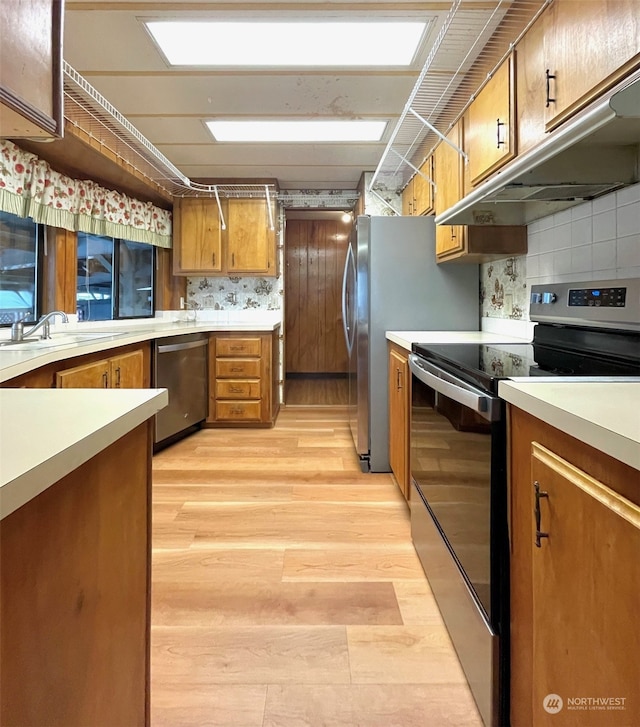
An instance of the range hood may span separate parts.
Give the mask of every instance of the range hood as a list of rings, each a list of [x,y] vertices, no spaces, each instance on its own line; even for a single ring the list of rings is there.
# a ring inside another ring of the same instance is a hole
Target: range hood
[[[640,181],[640,70],[549,135],[549,139],[515,159],[499,172],[445,212],[436,217],[436,223],[475,225],[521,225]]]

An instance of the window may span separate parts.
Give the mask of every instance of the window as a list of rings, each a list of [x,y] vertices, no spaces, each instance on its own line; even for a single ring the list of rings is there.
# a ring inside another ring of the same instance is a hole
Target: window
[[[77,312],[79,320],[102,320],[150,317],[154,316],[154,247],[147,244],[78,232]]]
[[[0,324],[8,325],[14,322],[22,320],[26,323],[32,323],[37,320],[40,308],[41,268],[44,229],[29,218],[22,218],[0,210]]]

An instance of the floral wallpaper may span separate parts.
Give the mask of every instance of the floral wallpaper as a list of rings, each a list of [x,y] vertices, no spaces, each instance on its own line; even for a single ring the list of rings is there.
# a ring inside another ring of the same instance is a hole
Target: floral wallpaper
[[[76,180],[51,169],[48,163],[8,141],[0,139],[0,209],[22,217],[31,217],[37,222],[52,225],[73,231],[81,231],[102,235],[109,235],[165,247],[171,247],[171,212],[157,207],[151,203],[139,201],[122,193],[106,189],[90,180]]]
[[[276,278],[231,276],[227,277],[191,277],[187,279],[187,303],[188,307],[200,310],[208,309],[217,310],[247,310],[251,309],[276,310],[281,310],[284,292],[282,275]]]
[[[481,317],[510,319],[515,320],[528,320],[528,301],[529,297],[526,279],[526,255],[498,260],[481,265],[480,281]]]

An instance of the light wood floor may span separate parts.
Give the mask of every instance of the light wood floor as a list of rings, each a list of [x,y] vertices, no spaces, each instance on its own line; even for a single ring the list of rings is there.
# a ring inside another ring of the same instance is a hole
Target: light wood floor
[[[343,407],[283,408],[274,430],[203,430],[154,456],[154,523],[152,633],[152,727],[478,727],[482,724],[410,539],[408,508],[390,475],[360,473]]]
[[[343,376],[331,376],[315,378],[311,377],[287,377],[285,383],[285,401],[288,406],[296,405],[318,405],[322,406],[333,405],[346,405],[348,401],[348,379]]]

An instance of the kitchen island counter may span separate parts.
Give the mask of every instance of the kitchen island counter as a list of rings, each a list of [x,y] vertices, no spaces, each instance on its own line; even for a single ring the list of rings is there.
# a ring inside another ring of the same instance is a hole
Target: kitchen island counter
[[[640,380],[614,381],[590,381],[559,379],[511,381],[500,381],[499,394],[504,400],[561,431],[622,462],[640,471],[640,417],[638,403],[640,399]]]
[[[0,389],[0,518],[4,518],[37,496],[143,422],[152,417],[169,402],[166,389]]]

